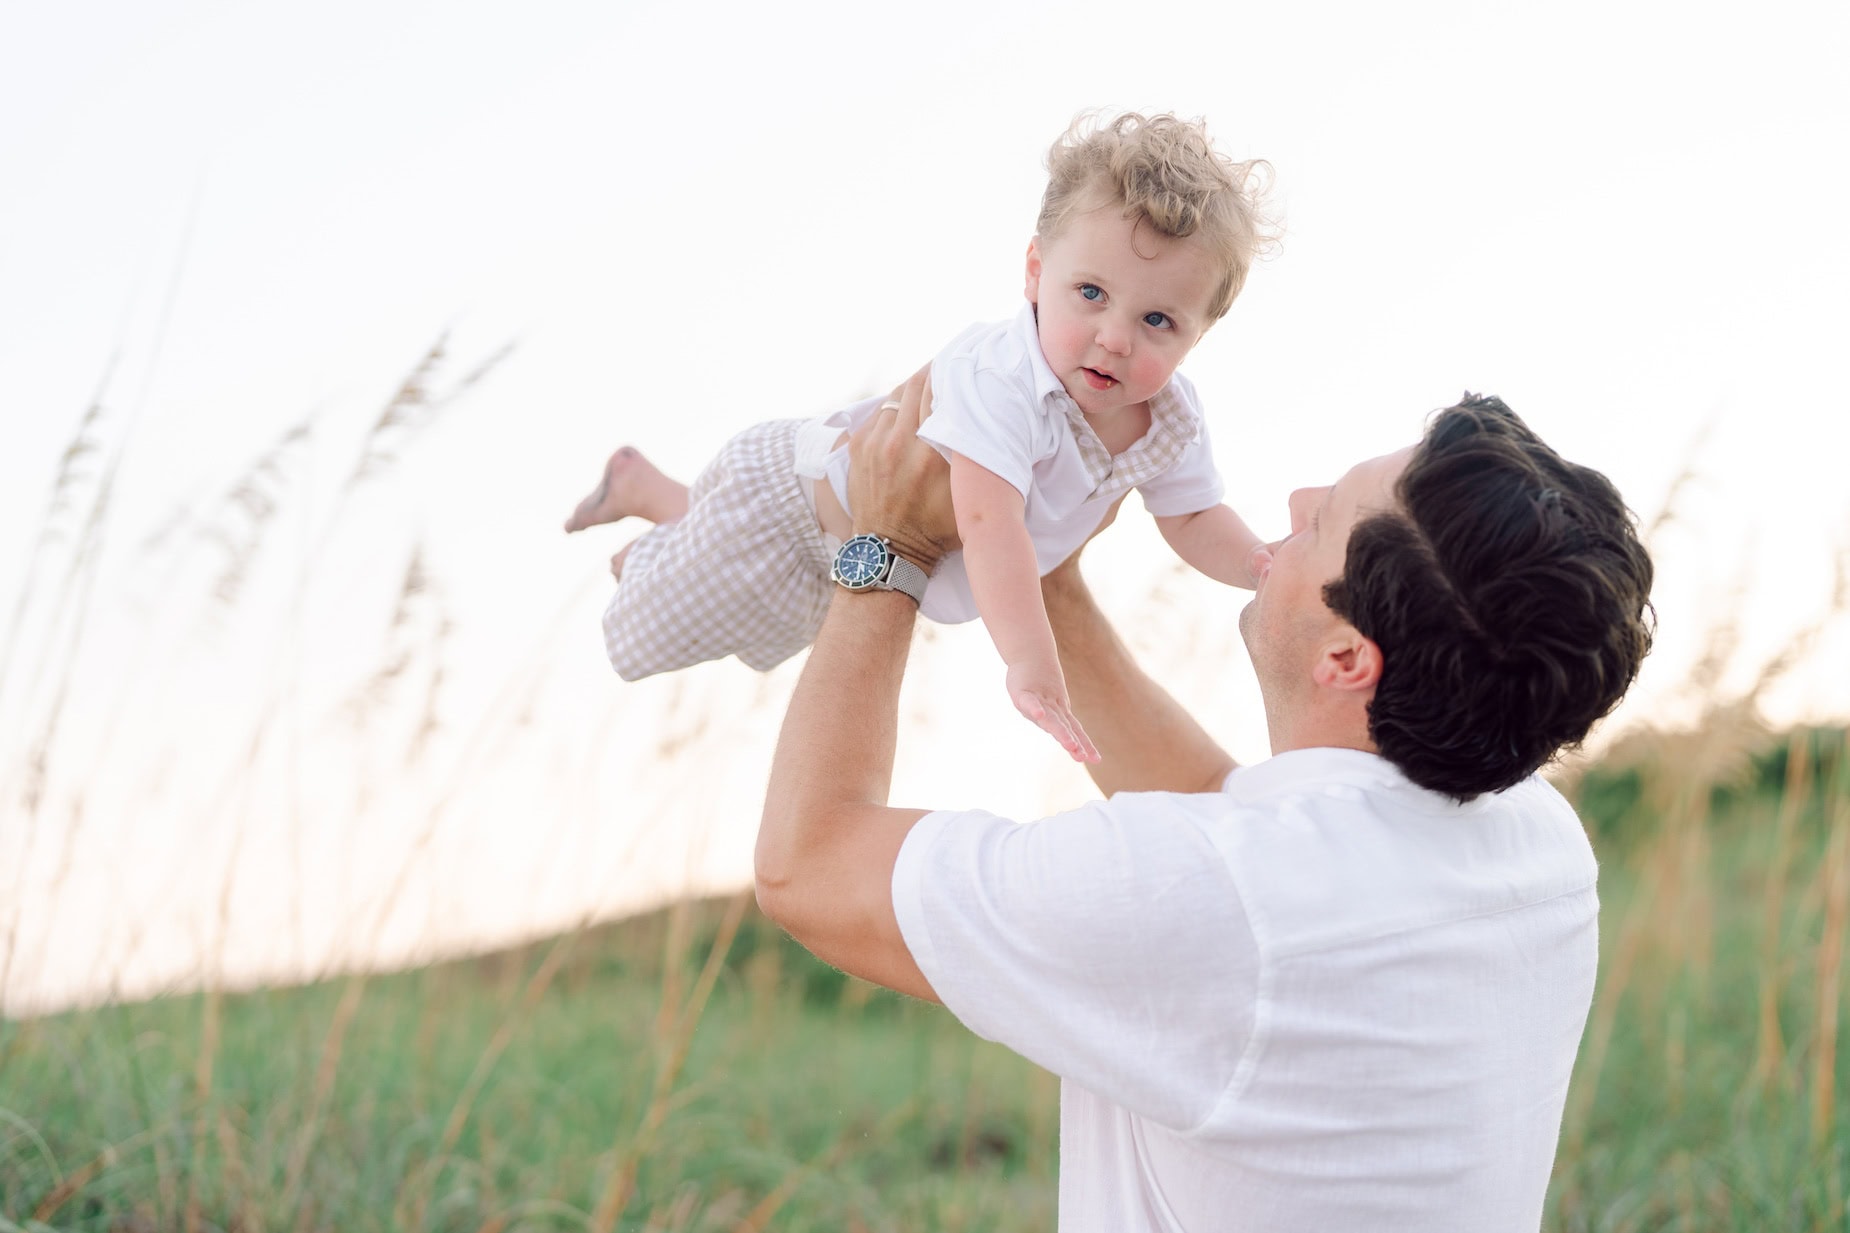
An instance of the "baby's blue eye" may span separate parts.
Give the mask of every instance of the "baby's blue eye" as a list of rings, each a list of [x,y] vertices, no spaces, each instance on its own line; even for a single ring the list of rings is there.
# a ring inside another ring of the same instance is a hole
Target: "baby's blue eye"
[[[1097,301],[1103,298],[1103,290],[1095,285],[1089,283],[1080,285],[1078,289],[1081,296],[1089,301]]]
[[[1162,312],[1152,312],[1145,315],[1143,319],[1144,323],[1155,328],[1162,329],[1173,328],[1173,322]]]

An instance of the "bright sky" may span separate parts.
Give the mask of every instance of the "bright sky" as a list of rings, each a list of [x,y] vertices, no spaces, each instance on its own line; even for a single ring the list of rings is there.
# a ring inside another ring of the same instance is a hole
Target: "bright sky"
[[[162,765],[92,789],[91,825],[138,852],[167,852],[204,815],[220,847],[303,878],[316,842],[271,850],[247,838],[268,807],[252,787],[188,786],[165,741],[253,724],[249,680],[286,681],[291,749],[313,749],[332,705],[376,660],[398,579],[417,544],[449,621],[446,714],[491,715],[524,671],[567,680],[521,719],[560,743],[525,739],[500,790],[546,818],[443,823],[426,845],[474,914],[437,893],[400,948],[461,944],[636,900],[675,870],[717,885],[741,874],[786,673],[764,684],[732,665],[624,692],[598,662],[599,568],[629,531],[566,539],[555,528],[614,445],[629,440],[689,478],[725,435],[756,419],[815,413],[896,381],[967,323],[1013,312],[1047,145],[1080,109],[1134,107],[1205,116],[1225,151],[1272,162],[1285,243],[1186,365],[1207,402],[1231,500],[1263,534],[1283,533],[1285,493],[1415,437],[1424,414],[1468,389],[1499,393],[1567,455],[1605,469],[1647,517],[1687,462],[1698,470],[1659,544],[1661,644],[1628,715],[1666,716],[1715,622],[1738,613],[1749,667],[1826,610],[1834,555],[1850,544],[1850,409],[1838,371],[1850,331],[1850,186],[1841,152],[1850,112],[1850,10],[1838,3],[1626,4],[1164,5],[1160,22],[1118,3],[844,5],[330,2],[306,4],[72,2],[16,10],[0,48],[0,597],[10,611],[63,448],[107,371],[105,439],[123,454],[78,680],[132,684],[78,692],[64,767]],[[1140,518],[1094,566],[1108,603],[1240,758],[1264,756],[1264,735],[1224,592],[1174,574]],[[1033,811],[1083,792],[1010,714],[981,635],[958,629],[928,648],[941,668],[912,704],[944,745],[991,733],[948,779],[922,756],[902,770],[901,799]],[[291,426],[314,413],[320,443],[293,456],[275,538],[294,554],[247,602],[274,604],[275,620],[213,619],[214,656],[197,651],[201,586],[143,542],[182,506],[207,500]],[[516,353],[414,445],[387,482],[333,505],[359,429],[446,327],[459,373],[510,341]],[[1777,720],[1850,712],[1850,645],[1839,627],[1769,703]],[[715,821],[710,842],[655,836],[655,856],[636,856],[645,797]],[[383,832],[414,848],[433,799],[426,787]],[[189,937],[236,912],[200,876]],[[497,897],[494,881],[539,847],[552,863]],[[66,903],[123,901],[120,881],[59,891]],[[311,788],[288,796],[296,817],[342,816]],[[544,885],[548,911],[479,904]],[[710,730],[662,755],[655,742],[678,722]]]

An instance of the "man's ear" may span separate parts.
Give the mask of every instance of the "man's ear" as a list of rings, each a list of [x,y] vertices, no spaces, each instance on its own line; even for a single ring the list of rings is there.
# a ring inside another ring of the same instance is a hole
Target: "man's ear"
[[[1324,644],[1313,667],[1313,678],[1318,686],[1342,692],[1362,692],[1372,690],[1379,682],[1382,666],[1382,657],[1378,645],[1351,627],[1345,626],[1340,634]]]
[[[1040,279],[1042,271],[1042,262],[1038,247],[1038,236],[1031,238],[1026,255],[1025,284],[1025,298],[1030,302],[1038,305]]]

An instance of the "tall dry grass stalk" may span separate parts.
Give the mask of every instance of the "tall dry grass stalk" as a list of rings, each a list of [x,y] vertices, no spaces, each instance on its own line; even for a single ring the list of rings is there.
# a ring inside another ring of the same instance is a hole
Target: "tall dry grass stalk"
[[[1784,1070],[1785,1044],[1779,1017],[1779,1002],[1784,983],[1781,941],[1796,819],[1808,802],[1811,789],[1811,739],[1802,732],[1788,739],[1786,774],[1776,816],[1772,853],[1764,882],[1761,944],[1758,1034],[1752,1080],[1757,1087],[1764,1087]]]
[[[25,620],[33,597],[40,592],[32,585],[40,560],[58,539],[64,520],[80,503],[90,460],[102,454],[104,447],[99,430],[105,415],[104,399],[119,361],[119,353],[109,359],[95,393],[79,420],[77,428],[61,453],[51,489],[9,619],[4,640],[0,642],[0,699],[6,698],[6,686],[20,646]],[[69,587],[60,587],[57,594],[65,595]],[[86,515],[82,521],[86,526],[93,520]]]
[[[61,725],[72,690],[106,514],[112,493],[117,460],[108,457],[98,429],[104,414],[104,399],[116,362],[113,358],[62,457],[0,656],[0,724],[5,723],[11,667],[21,645],[33,595],[40,593],[32,584],[41,557],[54,542],[64,513],[78,503],[85,480],[83,464],[94,455],[104,457],[100,476],[92,483],[63,577],[52,588],[45,643],[34,657],[33,677],[18,697],[23,723],[30,726],[46,673],[56,680],[17,768],[8,759],[0,760],[0,807],[12,796],[19,775],[18,799],[24,816],[24,841],[18,864],[22,870],[32,868],[38,842],[40,813],[51,778]],[[0,966],[0,997],[8,989],[16,967],[20,919],[17,907],[9,915]]]
[[[285,500],[291,458],[312,440],[316,420],[312,414],[286,429],[236,476],[219,500],[215,512],[197,530],[201,541],[218,547],[224,559],[209,589],[209,597],[225,608],[236,606]]]
[[[859,1132],[854,1127],[848,1127],[818,1155],[786,1172],[769,1193],[748,1211],[735,1227],[735,1233],[762,1233],[777,1214],[809,1179],[838,1165],[849,1153]],[[916,1095],[888,1112],[868,1134],[877,1141],[885,1140],[920,1110],[924,1102],[923,1095]]]
[[[1597,991],[1563,1119],[1563,1156],[1578,1157],[1583,1148],[1591,1113],[1618,1018],[1618,1014],[1646,946],[1655,905],[1654,883],[1641,880],[1634,900],[1618,932],[1618,939]]]
[[[311,1217],[310,1206],[302,1202],[302,1190],[309,1162],[325,1123],[329,1103],[339,1070],[346,1036],[361,1003],[368,982],[363,974],[348,978],[330,1021],[317,1067],[310,1103],[289,1154],[285,1171],[280,1210],[299,1212],[298,1229],[304,1228]]]
[[[479,1095],[498,1062],[538,1004],[582,934],[583,925],[556,938],[524,986],[514,1006],[506,1014],[480,1054],[447,1119],[432,1157],[421,1168],[424,1181],[410,1207],[409,1227],[424,1229],[429,1205],[439,1174],[448,1162],[469,1121]]]
[[[90,600],[107,517],[116,486],[116,478],[149,392],[173,319],[197,226],[204,182],[196,186],[158,315],[141,391],[132,400],[112,451],[104,447],[99,434],[92,435],[102,420],[104,398],[111,385],[121,352],[119,347],[106,365],[96,393],[64,455],[42,525],[47,530],[55,527],[69,495],[74,502],[80,463],[93,454],[101,457],[101,471],[91,486],[88,503],[63,579],[51,590],[50,630],[67,635],[61,651],[54,645],[38,658],[39,669],[58,661],[60,682],[56,687],[38,741],[26,761],[26,808],[28,824],[35,824],[37,809],[50,776],[49,765],[91,609]],[[14,651],[14,635],[23,623],[23,607],[20,622],[11,625],[4,656],[0,658],[0,702],[5,701],[4,679]],[[31,573],[47,541],[42,534],[32,553]],[[0,800],[8,791],[5,766],[0,763]],[[34,588],[24,584],[18,605],[27,605]],[[25,694],[28,702],[37,694],[37,674]],[[0,992],[6,988],[6,970],[0,968]],[[4,964],[10,965],[13,946],[9,940]]]
[[[675,1023],[681,1014],[684,1001],[685,974],[683,961],[686,954],[694,913],[694,902],[683,897],[670,905],[662,950],[662,986],[652,1038],[658,1043],[673,1039]]]
[[[199,1186],[206,1176],[205,1155],[211,1137],[208,1133],[213,1111],[212,1099],[214,1071],[222,1023],[223,999],[222,982],[214,978],[209,984],[205,994],[201,1018],[200,1041],[195,1057],[193,1099],[195,1110],[191,1140],[192,1154],[187,1175],[187,1191],[184,1207],[184,1233],[200,1233]]]
[[[1648,549],[1655,549],[1658,538],[1667,528],[1678,520],[1685,494],[1701,477],[1700,458],[1706,451],[1719,422],[1720,415],[1718,409],[1711,412],[1699,425],[1688,441],[1681,461],[1656,512],[1641,528],[1641,537]]]
[[[511,355],[516,345],[513,341],[502,346],[444,390],[435,389],[436,379],[448,355],[448,330],[439,336],[391,396],[367,432],[361,453],[342,486],[346,492],[396,466],[410,442],[434,423],[441,413],[474,388]]]
[[[63,1175],[32,1211],[31,1220],[45,1226],[73,1199],[106,1170],[115,1167],[143,1145],[169,1130],[167,1126],[149,1126],[121,1141],[107,1146],[86,1163],[67,1175]]]
[[[381,658],[369,676],[354,691],[344,708],[349,725],[370,746],[378,743],[372,736],[374,720],[402,706],[401,692],[409,686],[415,669],[423,667],[423,680],[418,709],[402,752],[402,766],[417,766],[440,725],[439,713],[446,673],[444,651],[456,627],[446,604],[443,590],[426,565],[426,552],[421,539],[410,550],[388,624]],[[356,810],[363,812],[368,805],[370,784],[362,784]]]
[[[633,1196],[638,1168],[654,1146],[674,1104],[675,1091],[695,1030],[753,897],[749,889],[732,896],[693,988],[672,1014],[658,1017],[655,1044],[657,1063],[651,1095],[640,1123],[628,1142],[620,1148],[616,1162],[587,1227],[589,1233],[612,1233]]]
[[[1823,870],[1824,892],[1823,928],[1816,963],[1817,1018],[1814,1034],[1812,1128],[1814,1142],[1823,1148],[1830,1143],[1835,1111],[1836,1071],[1845,941],[1850,928],[1850,790],[1834,793],[1829,836]],[[1850,762],[1850,744],[1839,756],[1840,781],[1844,779],[1843,770]]]

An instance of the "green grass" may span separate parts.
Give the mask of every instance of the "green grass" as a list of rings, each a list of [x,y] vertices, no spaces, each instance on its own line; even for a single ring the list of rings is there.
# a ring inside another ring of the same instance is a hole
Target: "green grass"
[[[637,1154],[634,1191],[616,1228],[735,1228],[757,1209],[775,1229],[1047,1228],[1051,1225],[1058,1090],[1052,1079],[968,1035],[940,1010],[850,982],[804,955],[755,914],[745,924],[688,1041],[685,1067],[664,1101],[655,1102],[656,1082],[679,1045],[671,1004],[692,992],[721,912],[701,904],[681,945],[663,915],[579,936],[537,997],[525,997],[551,946],[409,973],[225,998],[217,1012],[199,995],[11,1024],[0,1086],[15,1120],[0,1130],[0,1210],[22,1223],[74,1172],[116,1149],[91,1180],[47,1217],[52,1227],[103,1230],[197,1228],[374,1229],[587,1228],[627,1160]],[[316,1120],[318,1074],[331,1074],[322,1118]],[[487,1058],[490,1065],[468,1109],[458,1107]],[[211,1057],[210,1092],[200,1098],[199,1059]],[[342,1033],[341,999],[360,997]],[[492,1056],[491,1041],[510,1028],[508,1047]],[[291,1160],[307,1161],[292,1187]],[[659,1130],[644,1131],[658,1102]]]
[[[1551,1192],[1549,1228],[1564,1230],[1843,1230],[1850,1182],[1850,1050],[1846,1048],[1843,944],[1850,879],[1850,787],[1843,733],[1798,733],[1713,793],[1688,788],[1702,781],[1674,751],[1638,768],[1589,775],[1581,795],[1602,856],[1602,955],[1600,985],[1579,1060]],[[1802,743],[1808,755],[1792,764],[1787,751]]]
[[[0,1227],[88,1230],[514,1230],[518,1229],[1043,1230],[1053,1227],[1058,1087],[1052,1078],[966,1033],[940,1010],[855,983],[815,962],[737,901],[694,905],[494,956],[392,975],[238,995],[178,997],[4,1025],[0,1032]],[[1850,1049],[1844,1048],[1842,957],[1825,940],[1843,932],[1850,816],[1837,736],[1792,772],[1782,757],[1762,760],[1745,782],[1693,799],[1657,766],[1591,773],[1579,788],[1603,858],[1602,980],[1568,1108],[1545,1227],[1557,1230],[1843,1230],[1850,1179]],[[1835,994],[1834,1023],[1819,991]]]

